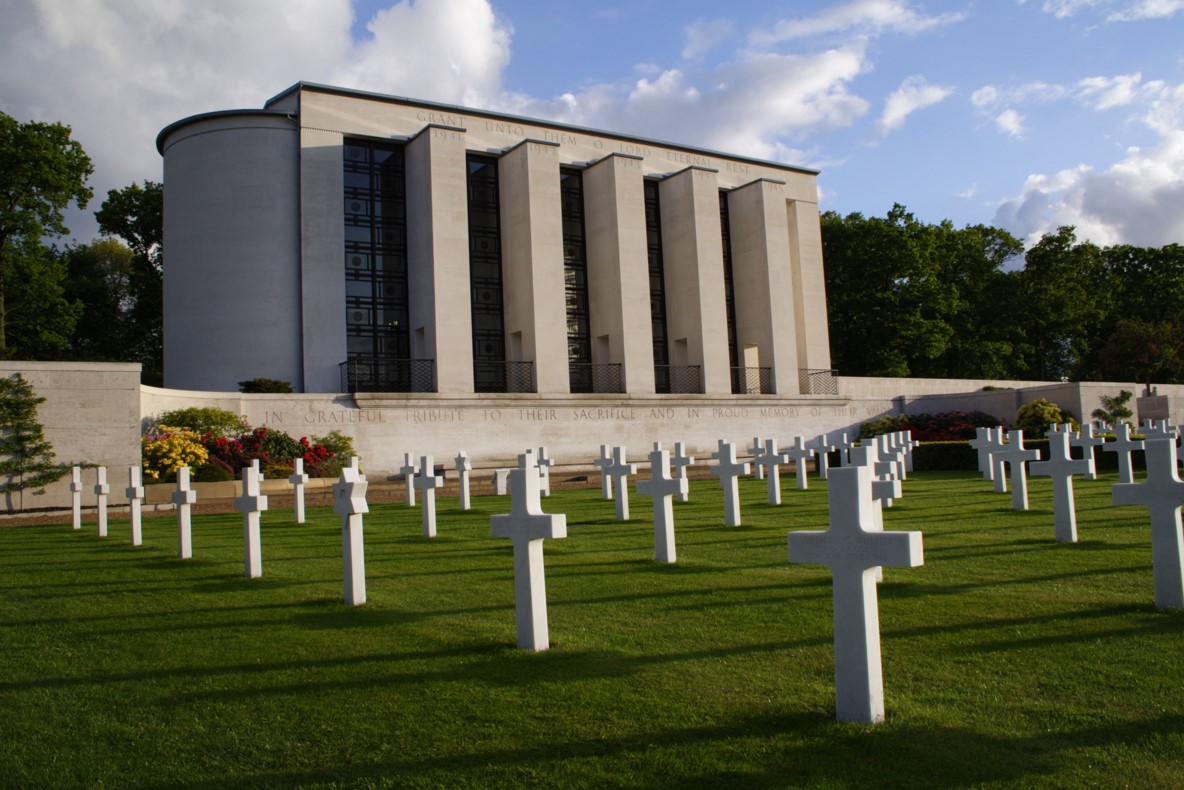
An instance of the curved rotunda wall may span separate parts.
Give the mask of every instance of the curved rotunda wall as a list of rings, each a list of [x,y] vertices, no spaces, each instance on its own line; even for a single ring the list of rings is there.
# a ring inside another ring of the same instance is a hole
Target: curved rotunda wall
[[[160,145],[164,158],[164,242],[169,255],[164,271],[164,380],[169,388],[227,391],[237,390],[239,381],[262,377],[289,381],[298,392],[302,389],[301,282],[299,208],[299,142],[297,126],[286,114],[251,111],[198,116],[178,123],[161,134]]]

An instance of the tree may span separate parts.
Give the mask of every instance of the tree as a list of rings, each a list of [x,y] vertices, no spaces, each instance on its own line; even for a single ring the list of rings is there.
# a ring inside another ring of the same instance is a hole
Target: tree
[[[163,186],[160,182],[144,181],[142,185],[133,184],[118,190],[111,190],[95,215],[102,234],[121,238],[134,254],[128,271],[126,320],[128,325],[128,345],[125,353],[143,365],[142,382],[160,386],[163,381]]]
[[[65,475],[66,467],[55,463],[52,445],[44,439],[43,428],[37,420],[37,406],[46,399],[36,395],[31,385],[18,373],[6,378],[0,378],[0,459],[0,478],[0,491],[6,495],[9,512],[13,511],[12,492],[18,492],[20,496],[19,508],[23,508],[23,492],[27,489],[43,491],[46,486]]]
[[[103,239],[68,248],[63,256],[69,274],[65,289],[65,297],[78,303],[80,314],[70,341],[69,354],[74,359],[97,361],[127,361],[133,359],[132,347],[135,343],[136,324],[129,315],[133,299],[131,282],[135,253],[119,241],[112,239]]]
[[[6,311],[8,287],[16,277],[15,270],[24,256],[35,255],[41,248],[41,239],[66,235],[63,212],[71,202],[84,209],[93,194],[86,182],[93,169],[91,162],[79,144],[71,138],[71,129],[61,124],[36,122],[20,123],[0,112],[0,356],[10,356],[8,330],[11,324]]]
[[[68,355],[67,348],[83,306],[66,293],[68,271],[64,260],[53,250],[48,249],[36,239],[20,239],[9,258],[6,273],[5,300],[7,355],[26,359],[60,359]]]
[[[1095,419],[1100,420],[1110,425],[1115,425],[1134,416],[1128,404],[1133,396],[1132,392],[1128,390],[1121,390],[1117,396],[1101,396],[1102,408],[1095,409],[1090,415]]]
[[[1100,368],[1107,377],[1132,380],[1149,386],[1154,382],[1171,383],[1184,382],[1184,321],[1149,321],[1138,318],[1124,318],[1118,321],[1100,354]]]

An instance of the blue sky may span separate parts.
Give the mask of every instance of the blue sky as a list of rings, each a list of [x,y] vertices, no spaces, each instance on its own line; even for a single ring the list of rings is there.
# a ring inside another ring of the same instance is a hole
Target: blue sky
[[[298,79],[552,119],[818,168],[822,208],[882,216],[897,201],[926,221],[1001,225],[1029,242],[1065,223],[1099,244],[1130,243],[1155,247],[1184,239],[1184,0],[1011,0],[936,2],[869,0],[722,3],[639,0],[592,3],[487,0],[188,0],[153,4],[129,0],[0,0],[0,109],[21,120],[33,118],[68,122],[95,161],[96,205],[107,189],[161,176],[154,134],[173,120],[208,110],[258,106]],[[78,237],[94,232],[83,216],[72,223]]]

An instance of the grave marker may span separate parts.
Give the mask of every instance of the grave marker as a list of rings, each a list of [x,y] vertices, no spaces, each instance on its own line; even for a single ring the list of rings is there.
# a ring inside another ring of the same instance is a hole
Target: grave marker
[[[639,495],[653,497],[655,544],[655,557],[658,562],[671,563],[676,562],[676,552],[672,495],[685,495],[688,484],[686,478],[670,477],[670,451],[662,450],[660,443],[655,443],[655,450],[649,454],[651,469],[651,479],[637,481],[636,488]]]
[[[844,467],[850,465],[850,450],[856,446],[856,441],[849,438],[848,432],[842,432],[839,439],[834,442],[835,446],[839,453],[839,466]]]
[[[99,466],[96,470],[96,483],[93,490],[97,499],[97,513],[98,537],[106,537],[108,532],[107,507],[108,496],[110,489],[107,479],[107,471],[105,466]]]
[[[260,478],[255,465],[242,469],[242,494],[235,499],[235,509],[244,514],[244,573],[247,578],[259,578],[262,574],[260,523],[260,513],[268,509],[268,497],[260,494]]]
[[[837,446],[830,442],[825,432],[816,438],[815,443],[818,476],[820,480],[827,480],[829,472],[829,454],[835,450]]]
[[[838,720],[874,724],[884,721],[884,700],[877,589],[875,582],[876,568],[880,566],[915,567],[924,563],[921,532],[885,532],[877,528],[873,510],[871,470],[864,466],[832,470],[829,492],[830,514],[829,528],[825,531],[797,531],[788,534],[788,556],[790,562],[826,564],[832,571],[835,663],[836,709]]]
[[[550,497],[551,493],[550,476],[550,468],[554,464],[554,460],[549,457],[546,446],[539,446],[537,460],[540,472],[540,494],[545,497]]]
[[[803,490],[808,489],[808,475],[807,460],[814,456],[814,450],[805,446],[803,436],[796,436],[793,445],[783,451],[788,458],[793,461],[795,468],[796,489]]]
[[[749,464],[738,462],[736,458],[735,447],[721,438],[718,442],[718,451],[712,454],[711,458],[719,462],[715,465],[710,467],[710,473],[718,478],[724,495],[725,515],[725,525],[730,526],[740,526],[741,522],[740,500],[738,486],[738,476],[749,474]]]
[[[1107,442],[1102,448],[1104,452],[1112,452],[1116,454],[1119,474],[1119,483],[1124,484],[1129,484],[1134,482],[1132,451],[1144,449],[1144,441],[1131,439],[1131,429],[1128,423],[1119,421],[1114,427],[1116,438],[1113,442]]]
[[[500,468],[495,470],[490,481],[494,487],[496,495],[503,496],[508,493],[508,482],[511,469]]]
[[[637,473],[637,469],[635,464],[626,463],[626,448],[622,446],[613,447],[613,463],[603,468],[603,473],[610,476],[616,484],[616,515],[619,520],[626,520],[630,519],[629,510],[629,496],[627,476]]]
[[[602,499],[607,500],[613,499],[613,484],[612,479],[606,472],[607,467],[611,465],[613,461],[610,450],[607,445],[600,445],[600,458],[593,460],[592,464],[600,469],[601,473],[601,481]]]
[[[409,452],[405,454],[405,461],[404,466],[399,469],[400,473],[404,475],[406,488],[406,504],[410,507],[414,507],[416,503],[415,486],[415,479],[417,472],[413,454]]]
[[[1156,606],[1162,608],[1184,608],[1184,536],[1182,532],[1181,509],[1184,504],[1184,484],[1177,474],[1177,450],[1174,438],[1145,439],[1147,478],[1143,483],[1115,484],[1112,489],[1112,500],[1115,505],[1140,505],[1150,509],[1154,587]]]
[[[1105,444],[1105,440],[1101,437],[1096,435],[1092,424],[1086,424],[1081,427],[1081,431],[1070,439],[1071,446],[1083,448],[1083,458],[1089,464],[1089,470],[1083,478],[1089,482],[1097,479],[1095,448]]]
[[[992,476],[995,493],[1007,493],[1007,479],[1004,464],[997,455],[1006,450],[1006,445],[1003,439],[1003,427],[989,428],[989,444],[990,462],[992,466]]]
[[[1012,506],[1014,510],[1029,510],[1029,505],[1026,462],[1031,461],[1039,461],[1041,456],[1040,451],[1036,449],[1025,449],[1022,429],[1008,431],[1009,445],[995,456],[1009,466],[1011,471],[1012,497]]]
[[[991,460],[992,441],[991,436],[991,429],[984,427],[976,427],[976,438],[967,442],[971,448],[976,450],[978,457],[978,467],[983,476],[983,480],[994,481],[994,465]]]
[[[777,439],[767,439],[756,463],[767,471],[764,476],[768,481],[768,504],[781,505],[781,492],[779,470],[779,465],[788,463],[790,459],[789,455],[778,453]],[[763,475],[758,475],[758,479]]]
[[[304,459],[302,457],[293,459],[293,474],[287,479],[294,489],[294,507],[295,523],[300,524],[305,523],[305,485],[310,478],[304,471]]]
[[[689,482],[687,474],[688,467],[695,462],[694,457],[689,456],[685,451],[685,445],[681,441],[674,444],[675,449],[674,453],[671,457],[670,462],[675,471],[677,478],[688,482],[687,488],[678,494],[678,501],[685,502],[689,500]]]
[[[472,469],[471,462],[466,451],[461,450],[454,459],[458,480],[460,507],[461,511],[467,511],[471,509],[470,494],[470,473]]]
[[[754,437],[752,446],[746,448],[752,459],[751,463],[757,479],[764,479],[765,475],[765,471],[763,467],[760,463],[760,458],[764,451],[764,442],[758,437]]]
[[[343,542],[344,600],[347,605],[356,606],[366,602],[366,588],[363,531],[363,515],[369,512],[366,497],[368,482],[355,467],[347,467],[342,469],[337,483],[333,485],[334,497],[334,512],[342,516]]]
[[[145,495],[142,479],[142,469],[138,466],[131,466],[129,470],[129,485],[125,490],[125,494],[129,502],[129,510],[131,541],[133,546],[142,546],[142,501]]]
[[[81,496],[83,489],[83,485],[81,477],[81,467],[77,466],[73,466],[71,472],[71,481],[69,485],[69,489],[71,493],[72,509],[72,528],[75,530],[81,530]]]
[[[191,517],[191,506],[197,502],[197,492],[190,488],[190,470],[186,465],[177,469],[176,474],[177,478],[176,489],[171,495],[171,501],[177,509],[178,519],[178,557],[182,559],[192,558]]]
[[[561,514],[555,515],[541,513],[539,471],[531,450],[519,456],[519,467],[510,473],[510,484],[512,491],[512,510],[510,514],[491,516],[491,532],[494,537],[512,538],[514,554],[515,603],[517,628],[517,646],[522,649],[541,651],[549,649],[549,641],[543,556],[543,540],[547,538],[566,538],[566,516]]]
[[[435,537],[437,533],[436,524],[436,505],[435,489],[443,485],[443,478],[434,474],[435,468],[433,455],[421,456],[420,476],[415,479],[414,486],[423,492],[422,501],[422,517],[423,533],[425,537]]]
[[[1052,477],[1055,533],[1057,542],[1077,542],[1077,530],[1072,475],[1084,475],[1088,470],[1088,462],[1084,460],[1074,460],[1070,458],[1069,432],[1053,429],[1046,434],[1049,440],[1049,459],[1031,464],[1030,473],[1034,476],[1048,476]]]

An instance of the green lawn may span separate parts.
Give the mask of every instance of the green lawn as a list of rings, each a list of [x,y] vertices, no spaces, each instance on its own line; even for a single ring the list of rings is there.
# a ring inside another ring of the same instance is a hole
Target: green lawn
[[[340,519],[327,509],[311,509],[309,524],[296,527],[288,510],[263,513],[263,579],[244,579],[240,514],[194,517],[194,560],[177,561],[174,518],[146,519],[143,548],[131,547],[125,521],[113,521],[107,539],[63,526],[0,528],[0,786],[338,787],[708,787],[1184,786],[1184,612],[1154,609],[1147,510],[1109,505],[1113,473],[1094,483],[1077,481],[1080,544],[1054,543],[1049,480],[1031,482],[1031,512],[1011,512],[1010,499],[970,473],[928,473],[912,477],[884,526],[924,532],[925,566],[886,570],[880,593],[887,722],[877,728],[835,723],[830,578],[825,567],[787,565],[786,533],[827,526],[825,482],[800,493],[786,477],[783,506],[765,505],[764,481],[742,480],[744,527],[724,527],[721,491],[713,479],[692,481],[692,503],[676,505],[679,564],[654,564],[650,499],[632,495],[633,520],[620,524],[598,490],[558,491],[543,507],[567,514],[569,538],[545,542],[551,651],[535,655],[515,649],[511,544],[490,536],[489,516],[509,509],[509,498],[476,497],[468,514],[451,498],[438,500],[439,538],[422,538],[419,509],[379,504],[365,520],[368,604],[354,609],[343,605]]]

